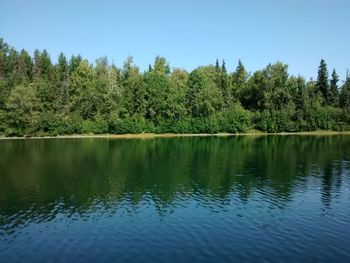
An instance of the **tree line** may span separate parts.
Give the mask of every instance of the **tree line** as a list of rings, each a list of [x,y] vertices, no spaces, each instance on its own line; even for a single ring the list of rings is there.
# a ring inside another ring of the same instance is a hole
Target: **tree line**
[[[79,55],[68,58],[62,53],[58,57],[57,63],[53,63],[47,51],[35,50],[33,57],[25,50],[18,51],[0,39],[0,133],[9,136],[19,136],[72,134],[91,133],[98,134],[111,133],[116,134],[149,132],[162,133],[210,133],[227,132],[231,133],[246,132],[253,129],[269,132],[290,132],[323,129],[336,131],[350,129],[350,75],[341,86],[335,68],[330,77],[325,60],[321,60],[316,81],[311,80],[307,81],[301,76],[291,76],[288,72],[288,66],[280,62],[268,65],[263,69],[249,74],[240,60],[232,73],[226,69],[225,61],[218,61],[213,65],[201,66],[190,72],[179,68],[171,69],[165,58],[158,56],[150,67],[143,72],[133,63],[132,57],[128,57],[121,68],[109,63],[106,57],[97,59],[93,64]]]

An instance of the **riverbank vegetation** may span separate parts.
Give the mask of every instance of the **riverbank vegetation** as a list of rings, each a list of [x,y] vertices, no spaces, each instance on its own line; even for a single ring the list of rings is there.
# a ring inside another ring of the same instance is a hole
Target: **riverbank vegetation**
[[[66,134],[82,134],[173,133],[243,133],[254,129],[265,132],[287,132],[310,131],[321,129],[339,131],[350,129],[350,76],[342,84],[334,68],[329,76],[326,62],[321,59],[317,80],[306,80],[301,76],[291,76],[288,72],[288,66],[280,62],[268,65],[263,69],[249,74],[240,59],[236,68],[231,72],[226,69],[225,61],[218,61],[213,65],[199,67],[190,72],[177,68],[171,69],[165,58],[158,56],[146,71],[142,72],[133,62],[132,57],[128,57],[121,68],[108,62],[107,58],[98,58],[93,65],[79,55],[68,58],[61,53],[58,58],[57,63],[53,63],[47,51],[35,50],[33,57],[25,50],[17,51],[0,38],[0,133],[9,136],[38,136]]]

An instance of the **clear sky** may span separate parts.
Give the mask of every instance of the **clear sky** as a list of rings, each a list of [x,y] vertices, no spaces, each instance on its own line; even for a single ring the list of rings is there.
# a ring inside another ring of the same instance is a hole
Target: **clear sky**
[[[289,65],[289,72],[295,75],[300,74],[308,78],[316,76],[320,59],[325,58],[330,72],[334,66],[343,80],[346,70],[350,65],[350,0],[211,0],[175,0],[171,1],[161,0],[130,0],[116,1],[61,0],[57,1],[43,0],[0,0],[0,36],[8,43],[18,49],[25,49],[32,53],[35,48],[47,49],[54,61],[62,50],[67,56],[78,53],[92,62],[97,58],[105,55],[120,67],[129,54],[133,55],[135,63],[144,69],[159,55],[166,57],[172,67],[182,67],[190,71],[200,65],[214,64],[216,59],[225,59],[229,72],[234,69],[240,57],[250,72],[262,68],[270,62],[281,61]]]

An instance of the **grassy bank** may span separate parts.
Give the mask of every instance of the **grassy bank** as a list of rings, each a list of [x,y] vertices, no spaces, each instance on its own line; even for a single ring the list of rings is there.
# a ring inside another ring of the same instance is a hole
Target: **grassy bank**
[[[253,130],[246,133],[219,133],[211,134],[207,133],[191,134],[181,134],[171,133],[159,134],[151,133],[129,134],[78,134],[68,135],[48,136],[16,137],[12,137],[0,136],[0,140],[17,139],[51,139],[55,138],[59,139],[74,138],[97,138],[120,139],[145,139],[162,138],[185,137],[206,137],[210,136],[214,137],[235,136],[269,136],[273,135],[284,136],[292,135],[305,136],[320,136],[343,135],[350,135],[350,131],[341,131],[341,132],[325,130],[308,131],[300,132],[289,132],[273,133],[269,133]]]

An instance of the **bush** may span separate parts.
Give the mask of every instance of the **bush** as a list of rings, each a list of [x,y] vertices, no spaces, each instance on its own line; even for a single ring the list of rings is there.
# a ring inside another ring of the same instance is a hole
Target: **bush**
[[[221,132],[238,133],[242,132],[246,132],[252,129],[253,127],[252,122],[253,114],[239,105],[235,105],[223,113],[223,115],[220,119],[220,126],[219,131]]]
[[[296,131],[297,129],[295,123],[292,122],[291,117],[289,113],[284,111],[264,111],[262,112],[258,112],[255,116],[255,121],[254,119],[256,129],[261,130],[265,132],[269,132],[273,133],[280,132],[289,132]]]
[[[182,119],[175,121],[172,122],[172,130],[168,132],[176,133],[180,133],[178,134],[185,133],[191,133],[192,131],[191,119],[189,118],[185,118],[183,119]]]
[[[108,124],[106,120],[104,120],[102,116],[98,113],[95,117],[95,119],[93,120],[84,120],[82,123],[82,132],[85,133],[90,134],[88,133],[97,134],[103,134],[108,132]]]
[[[132,134],[141,133],[145,133],[154,132],[155,130],[153,123],[154,122],[147,121],[142,117],[140,117],[135,115],[133,116],[127,116],[124,118],[115,120],[114,125],[113,123],[113,128],[112,132],[118,134],[126,134],[130,133]]]
[[[6,129],[5,121],[6,113],[2,110],[0,110],[0,134],[4,134]]]
[[[59,133],[60,128],[62,125],[62,119],[57,115],[52,112],[44,112],[40,114],[38,126],[35,132],[35,134],[39,136],[52,135],[58,135]]]
[[[344,118],[341,109],[327,106],[328,107],[321,107],[313,108],[306,118],[306,120],[309,126],[309,130],[323,129],[324,130],[334,130],[336,131],[346,129],[346,120],[344,123]]]
[[[82,129],[82,120],[80,116],[78,114],[74,113],[74,114],[62,118],[61,125],[58,127],[57,132],[59,134],[77,134],[81,133]]]

